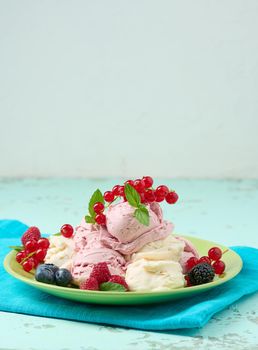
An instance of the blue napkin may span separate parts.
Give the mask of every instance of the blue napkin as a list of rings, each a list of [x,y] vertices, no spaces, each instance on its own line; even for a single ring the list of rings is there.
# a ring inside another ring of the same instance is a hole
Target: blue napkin
[[[52,296],[31,287],[15,279],[7,274],[3,267],[3,262],[5,255],[9,252],[8,245],[19,245],[19,239],[22,233],[27,229],[26,225],[18,221],[10,220],[2,220],[0,223],[0,244],[1,248],[0,255],[0,279],[1,283],[0,304],[0,310],[2,311],[57,318],[127,327],[139,329],[152,330],[166,330],[201,327],[205,325],[213,315],[231,304],[245,295],[253,293],[258,290],[258,249],[247,247],[230,247],[242,257],[244,264],[243,269],[239,275],[232,280],[212,290],[190,298],[159,304],[131,306],[110,306],[87,304],[74,302]]]

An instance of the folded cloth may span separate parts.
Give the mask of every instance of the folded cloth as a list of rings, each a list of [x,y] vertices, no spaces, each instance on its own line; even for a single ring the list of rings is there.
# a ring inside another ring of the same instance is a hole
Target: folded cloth
[[[209,291],[190,298],[159,304],[128,306],[110,306],[87,304],[70,301],[52,296],[31,287],[15,279],[7,274],[3,267],[3,262],[5,255],[9,252],[8,245],[19,245],[19,239],[22,233],[26,230],[27,226],[18,221],[10,220],[2,220],[0,223],[0,276],[1,283],[0,306],[1,311],[56,318],[66,319],[93,323],[106,324],[146,330],[168,330],[201,327],[205,325],[214,314],[220,311],[245,295],[253,293],[258,290],[258,249],[247,247],[230,247],[240,255],[243,260],[244,265],[240,274],[230,281]]]

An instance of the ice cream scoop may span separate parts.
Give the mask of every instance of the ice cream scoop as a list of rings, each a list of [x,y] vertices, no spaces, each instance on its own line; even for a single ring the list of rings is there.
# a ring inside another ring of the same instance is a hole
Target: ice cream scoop
[[[135,208],[131,206],[128,202],[123,202],[110,206],[106,214],[106,223],[107,231],[121,243],[128,243],[133,241],[141,235],[154,228],[159,226],[162,222],[162,214],[158,217],[157,213],[151,208],[155,206],[148,205],[146,206],[149,212],[150,220],[148,227],[142,224],[135,218],[134,214]]]
[[[182,242],[184,242],[185,245],[181,257],[179,261],[182,267],[183,271],[183,273],[186,273],[187,271],[186,267],[186,263],[189,258],[194,257],[199,258],[199,254],[198,252],[192,243],[188,240],[180,236],[176,236],[176,239]]]
[[[62,236],[54,236],[54,235],[49,237],[50,246],[49,247],[47,251],[47,254],[44,260],[46,264],[47,263],[53,264],[61,268],[65,268],[69,270],[71,269],[72,263],[72,258],[74,254],[74,243],[73,239],[69,238],[66,238],[61,235]]]
[[[86,224],[84,218],[80,225],[76,228],[76,232],[74,236],[75,246],[76,251],[73,257],[72,266],[72,275],[75,283],[79,284],[88,278],[91,272],[94,265],[100,262],[106,262],[109,268],[111,274],[124,275],[125,271],[125,266],[126,262],[123,256],[118,252],[107,247],[101,242],[100,237],[100,225],[92,225]]]
[[[143,258],[147,260],[170,260],[178,262],[181,257],[183,251],[185,246],[184,242],[177,239],[171,234],[164,239],[151,242],[145,245],[139,250],[136,253],[132,254],[131,261],[135,261]]]
[[[158,261],[152,260],[140,259],[135,261],[128,265],[125,277],[126,282],[128,285],[130,290],[133,291],[143,292],[150,291],[168,291],[172,289],[179,288],[184,286],[184,277],[183,277],[181,265],[177,262],[166,260],[162,260]]]
[[[142,224],[135,218],[134,214],[135,208],[131,206],[128,202],[123,202],[109,207],[106,215],[107,221],[106,228],[102,227],[101,230],[101,242],[105,245],[126,255],[131,254],[139,250],[148,243],[165,238],[173,231],[174,227],[172,223],[163,220],[160,206],[156,203],[151,204],[146,206],[149,212],[150,221],[148,226]]]

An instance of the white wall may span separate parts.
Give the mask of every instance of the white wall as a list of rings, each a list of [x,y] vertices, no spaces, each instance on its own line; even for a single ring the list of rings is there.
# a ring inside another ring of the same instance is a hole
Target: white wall
[[[0,176],[99,176],[152,174],[157,176],[176,177],[258,177],[258,0],[202,0],[192,1],[136,0],[130,1],[98,0],[0,0]]]

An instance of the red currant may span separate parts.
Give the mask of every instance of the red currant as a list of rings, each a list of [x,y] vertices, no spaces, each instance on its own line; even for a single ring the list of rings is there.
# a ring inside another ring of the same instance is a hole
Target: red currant
[[[220,248],[216,247],[212,247],[210,250],[209,248],[208,255],[211,260],[215,260],[216,261],[220,259],[222,255],[222,252]]]
[[[212,265],[216,274],[220,275],[224,272],[225,268],[225,263],[221,260],[216,260]]]
[[[46,238],[43,238],[39,239],[37,243],[38,243],[38,248],[47,249],[49,248],[50,243],[48,239]]]
[[[115,185],[112,190],[113,194],[116,196],[120,195],[119,194],[119,191],[120,185]]]
[[[22,264],[24,271],[29,272],[33,269],[34,265],[34,262],[32,258],[30,258],[27,260]]]
[[[19,264],[26,256],[26,255],[25,251],[21,251],[17,253],[16,256],[16,260]]]
[[[111,202],[113,201],[115,197],[114,193],[110,191],[106,191],[104,194],[104,198],[106,202]]]
[[[37,267],[40,262],[40,260],[39,262],[35,255],[31,258],[33,259],[34,267],[35,269]]]
[[[33,252],[38,248],[38,244],[37,241],[33,240],[30,240],[26,242],[25,245],[25,251],[28,253]]]
[[[142,178],[143,184],[144,182],[144,186],[146,189],[152,187],[153,183],[153,181],[152,177],[149,176],[145,176]]]
[[[140,192],[141,202],[142,203],[146,203],[145,193],[144,195],[143,191],[141,194]]]
[[[165,198],[169,192],[169,190],[167,186],[163,185],[159,186],[158,186],[155,192],[157,194],[155,195],[159,197],[163,197]]]
[[[99,202],[96,202],[93,207],[93,209],[95,212],[96,213],[101,213],[104,209],[105,208],[103,203]]]
[[[95,218],[96,223],[100,225],[104,225],[106,222],[106,216],[104,214],[100,213],[101,214],[97,214]]]
[[[153,190],[149,189],[147,189],[144,194],[145,196],[145,200],[150,203],[155,201],[155,197],[156,198]]]
[[[198,263],[206,263],[211,264],[211,259],[207,256],[203,256],[199,259]]]
[[[189,271],[198,263],[198,258],[194,257],[192,257],[188,259],[186,263],[186,270]]]
[[[178,199],[178,196],[176,192],[169,192],[166,196],[165,198],[167,202],[167,203],[172,204],[176,203]]]
[[[160,197],[162,196],[158,196],[157,197],[156,192],[154,192],[155,197],[155,201],[157,202],[161,202],[164,201],[165,197],[164,196]]]
[[[189,287],[193,285],[190,283],[190,277],[187,275],[184,276],[184,277],[186,281],[186,286]]]
[[[125,195],[124,190],[124,186],[119,186],[118,193],[119,196],[124,196]]]
[[[35,257],[37,260],[41,262],[42,261],[43,261],[46,255],[47,251],[46,249],[38,249],[36,252]]]
[[[128,184],[133,187],[134,185],[134,181],[132,180],[127,180],[125,183],[125,185]]]
[[[64,224],[61,228],[60,233],[61,231],[61,233],[64,237],[69,238],[73,235],[74,230],[72,226],[69,224]]]
[[[143,192],[145,188],[145,185],[143,181],[144,180],[138,179],[134,181],[134,187],[137,192],[141,193]]]

